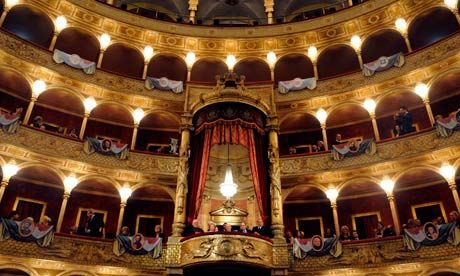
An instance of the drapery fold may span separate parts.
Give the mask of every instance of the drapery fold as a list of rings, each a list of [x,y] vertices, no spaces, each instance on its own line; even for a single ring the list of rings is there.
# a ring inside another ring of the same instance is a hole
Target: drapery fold
[[[262,219],[266,219],[268,210],[267,198],[267,180],[264,156],[264,138],[259,128],[256,124],[250,123],[237,119],[238,120],[219,120],[201,125],[200,129],[195,132],[194,148],[196,151],[192,163],[191,185],[189,200],[189,214],[188,218],[190,222],[198,216],[202,201],[203,193],[208,169],[210,152],[213,145],[229,144],[234,145],[242,145],[248,149],[249,160],[257,202]]]

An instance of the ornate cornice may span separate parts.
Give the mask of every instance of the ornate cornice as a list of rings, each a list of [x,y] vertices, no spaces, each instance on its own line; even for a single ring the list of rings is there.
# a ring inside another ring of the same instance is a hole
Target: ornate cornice
[[[394,22],[397,17],[404,16],[410,21],[416,15],[441,3],[437,0],[420,1],[416,0],[374,0],[324,17],[302,22],[266,26],[234,28],[200,26],[183,24],[175,24],[154,20],[131,14],[97,2],[92,0],[55,0],[51,1],[33,0],[29,2],[54,16],[61,15],[68,17],[70,25],[89,30],[96,34],[108,31],[114,40],[136,45],[140,49],[146,45],[151,45],[160,51],[173,52],[182,55],[191,49],[199,55],[210,55],[215,56],[230,52],[242,57],[248,55],[265,57],[267,50],[276,50],[280,55],[295,50],[305,51],[309,45],[314,44],[319,48],[334,43],[341,42],[348,43],[350,37],[355,34],[366,35],[381,28],[394,28]]]
[[[79,174],[102,174],[123,181],[138,182],[147,181],[164,183],[174,185],[177,172],[178,157],[160,156],[130,152],[128,160],[121,160],[114,157],[106,156],[95,154],[88,155],[83,152],[83,144],[84,143],[60,137],[25,127],[21,127],[16,134],[6,134],[0,130],[0,155],[7,156],[26,162],[41,162],[48,165],[66,170]]]

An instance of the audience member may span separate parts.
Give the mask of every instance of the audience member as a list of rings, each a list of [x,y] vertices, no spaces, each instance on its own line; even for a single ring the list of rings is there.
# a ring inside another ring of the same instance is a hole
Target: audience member
[[[377,229],[375,229],[375,234],[374,238],[381,238],[383,237],[383,233],[385,228],[383,223],[380,221],[378,221],[377,225]]]
[[[38,229],[42,231],[43,231],[51,227],[52,226],[51,223],[52,221],[50,217],[45,215],[42,219],[37,225]]]
[[[383,237],[396,236],[396,233],[394,229],[393,225],[389,224],[391,225],[389,225],[384,229],[383,233]]]
[[[258,219],[257,222],[257,226],[253,227],[252,232],[257,235],[265,236],[266,237],[270,237],[271,233],[270,229],[266,226],[265,226],[263,221],[262,219]]]
[[[286,230],[285,232],[285,236],[286,242],[288,245],[293,245],[294,239],[294,238],[291,231],[290,230]]]
[[[335,139],[332,144],[334,145],[338,145],[343,143],[342,141],[342,137],[340,133],[337,133],[335,137]]]
[[[289,154],[296,154],[296,148],[292,146],[290,146],[289,149]]]
[[[331,228],[327,228],[326,231],[324,238],[333,238],[335,236],[333,230]]]
[[[9,213],[7,218],[14,221],[18,221],[20,220],[20,216],[18,211],[14,210]]]
[[[76,129],[72,129],[69,133],[68,136],[74,139],[78,139],[79,138],[77,133]]]
[[[460,216],[458,212],[456,211],[451,211],[449,214],[450,222],[455,222],[457,227],[459,227],[460,229]]]
[[[322,152],[325,151],[325,146],[323,142],[324,141],[319,140],[318,142],[317,140],[317,146],[318,152]]]
[[[405,106],[401,106],[399,112],[395,114],[394,118],[395,120],[395,124],[400,126],[400,135],[402,135],[410,133],[416,130],[413,126],[413,117],[412,115]]]
[[[349,230],[348,226],[344,225],[341,228],[341,232],[339,238],[340,241],[350,241],[351,239],[350,231]]]
[[[251,232],[248,228],[247,230],[247,226],[245,222],[241,222],[240,227],[238,231],[238,232],[243,233],[251,233]]]
[[[305,235],[303,231],[299,230],[297,230],[296,233],[295,237],[298,239],[304,239],[305,237]]]
[[[154,236],[156,238],[164,238],[164,235],[161,228],[161,225],[155,225]]]
[[[90,208],[87,212],[87,217],[84,230],[84,234],[88,236],[95,237],[104,237],[104,228],[105,226],[103,221],[101,217],[94,214],[94,210]]]
[[[187,226],[184,232],[184,236],[188,236],[196,234],[204,233],[203,229],[199,227],[199,223],[197,219],[194,219],[192,222],[192,224]]]
[[[229,223],[224,223],[223,227],[223,231],[227,233],[230,232],[232,232],[232,225]]]
[[[395,138],[399,137],[401,135],[401,131],[400,126],[401,125],[395,124],[393,129],[392,131]]]
[[[130,232],[129,227],[125,226],[124,226],[121,228],[120,235],[125,236],[129,236]]]
[[[311,149],[312,153],[317,153],[318,152],[318,148],[317,145],[312,145],[312,151]]]
[[[217,228],[215,223],[212,221],[211,220],[208,224],[208,231],[206,232],[212,232],[210,233],[218,232],[218,228]]]
[[[43,117],[39,116],[35,116],[32,123],[31,122],[30,126],[44,130],[45,130],[45,126],[43,122]]]
[[[359,236],[357,230],[353,230],[352,233],[351,241],[352,240],[359,240]]]

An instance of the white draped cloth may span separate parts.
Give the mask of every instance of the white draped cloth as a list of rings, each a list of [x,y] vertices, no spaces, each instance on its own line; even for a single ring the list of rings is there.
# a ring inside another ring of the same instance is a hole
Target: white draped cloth
[[[87,74],[94,74],[96,69],[96,65],[95,62],[92,62],[84,59],[79,56],[80,55],[74,54],[69,54],[65,52],[55,49],[54,51],[53,60],[57,63],[64,63],[74,68],[81,69]]]
[[[278,89],[280,93],[284,94],[289,92],[290,91],[295,91],[302,90],[306,88],[307,88],[311,90],[316,88],[317,84],[316,82],[316,78],[308,78],[304,79],[298,78],[294,78],[296,79],[285,81],[280,81],[278,84]]]

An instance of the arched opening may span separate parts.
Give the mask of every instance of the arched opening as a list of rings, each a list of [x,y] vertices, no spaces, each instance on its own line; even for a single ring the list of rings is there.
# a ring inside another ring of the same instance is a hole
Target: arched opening
[[[95,36],[90,33],[80,29],[76,28],[69,27],[60,32],[55,45],[55,49],[60,50],[69,54],[77,54],[84,59],[95,62],[97,62],[100,50],[100,45],[98,40]]]
[[[83,115],[85,110],[81,99],[76,95],[66,90],[59,88],[52,88],[40,94],[34,107],[31,116],[30,125],[36,127],[40,127],[34,123],[40,116],[42,119],[43,125],[42,129],[62,135],[68,136],[74,128],[76,134],[78,135],[83,119]]]
[[[123,223],[130,228],[131,234],[140,233],[147,237],[151,237],[155,236],[154,231],[155,225],[161,225],[163,232],[165,236],[170,236],[172,232],[172,225],[174,217],[174,203],[169,193],[164,188],[159,185],[148,185],[135,190],[132,194],[128,201],[124,216]]]
[[[322,141],[321,127],[319,122],[316,117],[308,113],[293,113],[286,116],[282,121],[280,125],[280,134],[279,138],[280,148],[280,155],[313,153],[316,152],[314,145],[318,145],[318,141]]]
[[[228,70],[227,65],[222,61],[218,59],[208,58],[204,58],[195,62],[191,70],[191,81],[206,83],[210,83],[215,84],[216,82],[216,75],[221,75],[225,74]]]
[[[61,232],[66,233],[70,233],[80,235],[89,235],[95,237],[101,237],[103,236],[96,233],[92,235],[85,233],[85,225],[87,222],[88,209],[93,209],[96,216],[99,216],[105,225],[105,238],[114,238],[116,235],[116,231],[120,207],[120,197],[117,188],[110,182],[106,179],[96,177],[87,179],[79,183],[73,190],[69,199],[63,223]]]
[[[289,54],[280,58],[277,62],[274,69],[275,81],[276,85],[280,81],[284,81],[291,80],[297,78],[302,78],[302,79],[314,77],[314,71],[312,61],[304,55],[300,54]]]
[[[336,137],[339,133],[341,136],[341,140],[361,140],[374,138],[372,122],[368,112],[363,106],[356,103],[350,103],[348,104],[344,104],[332,110],[328,116],[326,121],[328,145],[331,147],[336,143]]]
[[[187,78],[187,68],[185,62],[180,58],[174,55],[162,54],[158,54],[153,57],[148,66],[147,72],[147,76],[156,78],[160,78],[165,77],[172,80],[182,81],[185,82]]]
[[[452,192],[449,188],[448,184],[444,178],[436,172],[426,168],[420,168],[416,167],[405,172],[395,181],[394,193],[400,219],[402,224],[407,223],[409,219],[419,219],[422,225],[435,219],[441,218],[444,222],[448,221],[448,213],[453,210],[457,209],[453,197]]]
[[[417,95],[411,91],[403,90],[403,91],[391,93],[385,96],[380,100],[378,101],[375,112],[380,135],[381,139],[395,138],[399,136],[395,134],[394,128],[396,124],[395,117],[396,114],[402,114],[401,107],[406,107],[413,118],[413,128],[415,132],[425,129],[430,128],[431,126],[427,112],[422,99]]]
[[[235,65],[234,70],[237,74],[243,75],[246,77],[245,82],[256,82],[271,81],[271,73],[270,68],[267,63],[259,59],[255,58],[247,58],[240,61]]]
[[[0,275],[7,276],[28,276],[31,275],[26,272],[15,268],[3,268],[1,269],[0,270]]]
[[[23,76],[16,72],[12,70],[4,69],[0,69],[0,107],[3,111],[14,112],[16,108],[23,108],[23,115],[28,106],[28,103],[31,97],[31,90],[30,86],[28,82]]]
[[[360,66],[359,62],[358,57],[354,49],[348,45],[340,44],[331,46],[323,50],[320,54],[317,61],[318,73],[320,79],[343,75],[347,73],[355,72],[360,70]]]
[[[105,51],[101,66],[102,69],[122,75],[137,78],[141,78],[143,73],[144,63],[144,57],[138,50],[134,48],[120,43],[116,43],[109,46]]]
[[[359,179],[347,184],[347,185],[340,190],[337,200],[340,227],[347,226],[350,232],[357,231],[359,239],[366,239],[379,237],[379,235],[383,235],[383,229],[379,234],[378,225],[378,221],[382,222],[384,226],[393,225],[393,223],[389,203],[385,193],[378,184],[367,179]],[[349,240],[355,240],[352,236]]]
[[[102,137],[114,141],[119,141],[125,144],[131,143],[131,140],[133,132],[134,123],[132,115],[130,111],[124,107],[118,104],[107,102],[97,105],[91,112],[88,121],[85,136],[94,137]]]
[[[446,8],[437,7],[429,10],[419,15],[413,20],[408,29],[408,35],[411,45],[414,50],[421,48],[434,43],[442,39],[459,30],[460,26],[454,14]],[[442,28],[438,27],[442,25]]]
[[[62,197],[64,193],[64,189],[62,181],[59,175],[53,170],[44,166],[38,165],[32,165],[19,170],[17,174],[10,179],[8,187],[6,189],[0,205],[0,212],[4,218],[12,211],[15,210],[19,212],[20,220],[24,219],[28,217],[32,217],[36,223],[39,223],[45,215],[51,218],[51,224],[56,224],[59,214]]]
[[[291,190],[285,200],[283,207],[283,214],[286,231],[290,231],[295,237],[297,230],[298,230],[303,232],[306,238],[310,238],[314,235],[319,235],[325,237],[331,237],[334,230],[332,211],[330,206],[330,202],[327,198],[324,192],[317,188],[312,186],[300,185]]]
[[[34,7],[23,5],[16,5],[8,13],[2,26],[2,28],[16,35],[25,40],[45,48],[48,48],[54,33],[54,25],[51,19],[42,11]]]
[[[447,74],[436,80],[430,87],[429,95],[431,108],[434,116],[439,115],[445,117],[452,113],[457,111],[460,107],[460,85],[458,81],[460,77],[460,71],[455,71]]]
[[[368,37],[363,43],[361,48],[361,52],[363,63],[371,62],[376,60],[383,56],[390,56],[400,52],[406,54],[408,50],[404,39],[402,35],[398,32],[394,30],[386,29],[377,32]]]
[[[177,139],[180,144],[179,127],[178,119],[169,113],[161,111],[155,111],[146,115],[142,120],[139,125],[138,135],[136,143],[136,148],[137,150],[168,154],[171,150],[169,146],[171,139]]]

